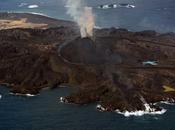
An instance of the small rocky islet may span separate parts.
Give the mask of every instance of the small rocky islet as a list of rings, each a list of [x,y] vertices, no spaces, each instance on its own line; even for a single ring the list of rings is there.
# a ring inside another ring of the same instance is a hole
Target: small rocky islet
[[[28,94],[38,94],[41,89],[48,87],[52,88],[57,87],[60,85],[65,85],[73,87],[76,90],[67,97],[61,98],[63,102],[73,103],[82,105],[97,102],[101,107],[98,106],[99,109],[106,111],[114,111],[118,110],[122,112],[126,111],[131,112],[140,110],[145,110],[145,104],[149,104],[150,108],[156,110],[160,110],[161,108],[153,103],[163,101],[167,101],[174,104],[175,94],[175,33],[169,33],[163,34],[153,31],[132,32],[125,29],[106,28],[102,29],[94,29],[94,37],[90,38],[81,38],[80,35],[79,30],[75,23],[32,14],[23,13],[19,14],[15,13],[0,13],[0,21],[4,26],[0,30],[0,83],[8,86],[13,93]],[[14,20],[18,21],[25,18],[23,27],[19,27],[5,28],[10,22]],[[34,23],[35,27],[31,27]]]

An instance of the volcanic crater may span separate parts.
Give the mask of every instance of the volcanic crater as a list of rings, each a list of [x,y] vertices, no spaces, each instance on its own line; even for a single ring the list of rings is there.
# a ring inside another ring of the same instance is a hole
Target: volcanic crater
[[[110,46],[104,44],[100,44],[100,42],[96,39],[97,40],[93,40],[90,38],[84,38],[78,37],[72,41],[64,45],[63,46],[61,50],[60,48],[60,54],[65,61],[67,61],[72,64],[82,65],[91,64],[97,65],[100,64],[117,64],[121,63],[121,59],[120,55],[112,51],[112,49],[110,49]],[[107,42],[106,44],[108,44]]]

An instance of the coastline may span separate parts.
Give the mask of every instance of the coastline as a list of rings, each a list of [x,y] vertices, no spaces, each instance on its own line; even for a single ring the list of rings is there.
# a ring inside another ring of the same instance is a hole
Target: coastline
[[[13,28],[0,30],[1,41],[0,46],[1,51],[0,56],[2,57],[0,69],[1,71],[0,80],[14,85],[9,87],[14,95],[33,96],[39,93],[41,89],[49,87],[57,87],[63,84],[68,84],[76,87],[78,91],[67,96],[62,102],[74,103],[82,105],[96,102],[100,102],[103,111],[115,111],[126,116],[149,114],[158,114],[165,113],[164,109],[157,111],[152,108],[148,110],[143,102],[140,98],[143,96],[145,101],[149,104],[161,101],[168,98],[175,100],[175,95],[174,91],[166,92],[163,86],[168,85],[173,91],[174,85],[172,81],[175,76],[173,72],[175,70],[174,66],[175,62],[171,60],[175,54],[170,54],[166,52],[170,50],[174,53],[174,46],[175,42],[173,34],[161,34],[154,31],[131,32],[126,29],[117,29],[113,28],[99,29],[94,30],[95,39],[93,40],[89,38],[81,38],[76,26],[73,22],[48,18],[44,16],[34,14],[22,13],[1,13],[1,18],[13,20],[8,16],[13,16],[14,20],[24,18],[28,19],[25,23],[33,23],[35,24],[41,21],[49,26],[46,29],[30,27],[32,28]],[[149,63],[152,58],[158,61],[155,66],[151,66],[143,65],[143,63]],[[62,48],[61,55],[59,53],[58,48]]]
[[[21,96],[30,97],[34,97],[38,95],[39,94],[35,95],[31,94],[27,94],[15,93],[11,93],[13,92],[9,93],[9,94],[17,96]]]
[[[14,11],[11,11],[7,12],[0,12],[0,19],[3,20],[17,20],[26,19],[28,23],[29,22],[30,22],[34,24],[39,24],[43,23],[48,25],[47,28],[54,28],[62,26],[72,28],[77,29],[77,24],[72,21],[61,19],[57,19],[41,13],[29,12],[22,12],[18,11],[12,12]],[[31,27],[29,26],[29,28],[33,28]]]
[[[114,111],[111,111],[117,113],[118,114],[122,115],[126,117],[136,116],[137,117],[147,115],[161,115],[165,114],[168,110],[162,107],[161,106],[159,110],[156,110],[156,108],[152,107],[151,108],[149,104],[142,104],[145,106],[145,110],[128,111],[127,110],[123,111],[121,111],[118,109]],[[96,110],[100,111],[101,112],[110,112],[110,110],[107,109],[109,108],[106,108],[99,104],[96,105]],[[174,103],[168,101],[168,100],[166,101],[161,101],[156,103],[152,103],[155,105],[159,104],[160,106],[160,104],[171,105],[175,105],[175,101]],[[69,104],[71,104],[65,99],[67,98],[61,97],[60,98],[60,103]]]

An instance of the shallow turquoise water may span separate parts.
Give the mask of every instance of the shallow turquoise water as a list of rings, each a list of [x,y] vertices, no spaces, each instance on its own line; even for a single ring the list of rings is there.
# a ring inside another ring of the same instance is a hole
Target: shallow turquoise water
[[[0,101],[0,130],[158,130],[156,129],[163,130],[174,130],[175,124],[175,113],[174,106],[165,106],[163,107],[168,108],[168,112],[163,115],[157,116],[150,116],[146,115],[141,117],[129,117],[127,118],[121,115],[115,113],[105,112],[98,112],[95,108],[95,104],[81,106],[70,104],[65,104],[59,103],[59,97],[69,94],[70,90],[69,88],[63,88],[52,90],[45,90],[41,92],[41,94],[35,97],[25,97],[10,95],[8,89],[4,88],[5,87],[0,87],[0,93],[2,94],[2,98]]]

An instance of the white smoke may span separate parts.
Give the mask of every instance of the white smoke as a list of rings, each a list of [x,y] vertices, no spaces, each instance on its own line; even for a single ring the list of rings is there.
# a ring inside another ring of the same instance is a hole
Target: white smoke
[[[83,4],[82,0],[65,0],[67,9],[67,14],[69,14],[74,20],[78,25],[80,28],[81,37],[92,37],[93,35],[93,29],[95,25],[95,21],[94,16],[92,12],[92,8],[91,7],[87,7],[83,6]]]

